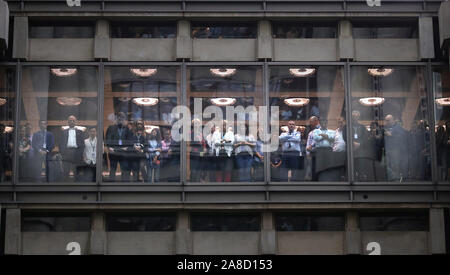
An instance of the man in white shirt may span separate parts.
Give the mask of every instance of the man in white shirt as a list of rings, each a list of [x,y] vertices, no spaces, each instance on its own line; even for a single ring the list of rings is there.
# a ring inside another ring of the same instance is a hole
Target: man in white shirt
[[[70,172],[72,171],[74,175],[75,180],[78,181],[79,169],[82,164],[82,157],[84,150],[85,145],[84,141],[83,132],[76,128],[77,118],[72,115],[68,117],[68,124],[69,128],[62,131],[60,138],[59,145],[59,150],[61,154],[62,158],[63,170],[65,180],[68,181],[70,180]]]
[[[84,140],[85,147],[83,155],[83,160],[87,166],[87,168],[85,171],[85,176],[86,180],[94,182],[96,181],[96,171],[97,139],[97,132],[95,127],[93,127],[89,129],[89,138]]]

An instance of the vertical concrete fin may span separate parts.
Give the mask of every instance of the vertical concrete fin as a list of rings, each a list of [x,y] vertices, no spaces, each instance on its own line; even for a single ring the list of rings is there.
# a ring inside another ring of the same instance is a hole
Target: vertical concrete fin
[[[359,227],[359,220],[358,213],[354,211],[346,212],[345,240],[345,254],[361,254],[361,233]]]
[[[7,2],[0,0],[0,55],[3,50],[4,50],[8,48],[9,33],[9,10]]]
[[[94,51],[94,55],[95,59],[102,59],[109,60],[110,58],[110,54],[111,44],[109,30],[109,22],[105,20],[101,19],[103,20],[98,20],[96,23],[96,31]]]
[[[353,37],[352,32],[352,25],[350,21],[346,20],[343,20],[339,22],[338,48],[338,57],[340,60],[347,59],[354,59],[355,57],[355,49]]]
[[[433,25],[433,21],[432,17],[420,17],[419,20],[419,55],[421,59],[432,59],[435,57],[434,52],[434,38]]]
[[[90,243],[89,250],[90,254],[97,255],[102,255],[107,254],[107,245],[105,225],[105,217],[104,213],[94,212],[91,217],[91,225],[90,240],[89,245]]]
[[[431,251],[432,254],[444,254],[446,253],[445,230],[444,209],[440,208],[431,208],[429,213],[430,213],[429,217],[430,223],[429,227],[429,232]]]
[[[260,20],[262,21],[258,21],[258,31],[257,52],[257,59],[266,59],[271,60],[273,57],[273,42],[272,31],[271,22],[266,20]]]
[[[21,254],[21,209],[6,209],[6,217],[5,224],[6,222],[5,233],[5,254],[13,255],[17,255]]]
[[[22,16],[16,16],[14,18],[14,22],[13,45],[13,58],[17,59],[28,60],[29,50],[29,30],[28,17]]]
[[[183,211],[178,213],[177,218],[177,226],[175,234],[175,253],[181,255],[187,255],[192,254],[192,237],[191,232],[189,228],[189,216],[188,212]]]
[[[191,35],[191,30],[190,21],[181,20],[177,23],[178,27],[178,31],[176,41],[176,59],[185,59],[189,60],[192,59],[192,53],[193,49]]]

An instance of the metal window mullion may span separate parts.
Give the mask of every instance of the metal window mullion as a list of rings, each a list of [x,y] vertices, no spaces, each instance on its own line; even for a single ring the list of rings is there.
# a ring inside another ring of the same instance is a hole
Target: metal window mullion
[[[14,134],[13,157],[13,172],[12,183],[14,187],[18,182],[19,177],[18,173],[19,171],[18,166],[19,162],[18,153],[18,147],[19,141],[18,130],[20,123],[19,117],[20,113],[21,90],[21,65],[20,60],[17,61],[15,72],[15,82],[16,98],[14,116],[14,121],[15,125],[14,130]]]
[[[102,61],[98,65],[98,73],[97,106],[97,136],[96,169],[96,181],[98,188],[98,193],[100,193],[100,186],[103,182],[102,172],[103,170],[103,158],[104,138],[103,127],[104,105],[104,65]],[[98,199],[100,201],[100,195]]]
[[[430,145],[431,155],[431,161],[432,183],[437,184],[440,180],[437,168],[437,151],[435,131],[435,108],[436,106],[434,102],[435,98],[435,92],[433,88],[433,75],[431,62],[429,61],[426,67],[426,84],[427,94],[426,92],[427,98],[427,112],[428,116],[427,118],[429,122]]]
[[[180,145],[181,146],[180,155],[181,160],[180,163],[180,177],[181,183],[183,187],[182,189],[183,199],[184,197],[184,186],[186,182],[187,176],[187,141],[183,139]],[[183,60],[183,62],[181,66],[181,79],[180,88],[181,94],[177,95],[181,97],[181,105],[184,106],[189,106],[187,100],[187,69],[186,64]],[[183,131],[188,131],[188,129],[183,129]]]
[[[352,110],[351,79],[351,67],[349,62],[347,61],[344,68],[344,72],[345,78],[344,76],[345,97],[346,117],[347,149],[347,179],[351,186],[354,184],[354,168],[353,150],[352,133],[351,129],[352,129]]]
[[[267,61],[265,61],[263,67],[263,102],[264,106],[266,109],[267,118],[264,122],[264,126],[266,130],[265,132],[271,132],[270,118],[271,118],[270,112],[270,108],[269,104],[270,100],[269,82],[270,74],[269,66]],[[271,152],[267,152],[266,154],[265,152],[264,165],[264,180],[266,184],[266,185],[270,184],[271,175],[270,172],[270,158]],[[268,190],[267,192],[270,194]]]

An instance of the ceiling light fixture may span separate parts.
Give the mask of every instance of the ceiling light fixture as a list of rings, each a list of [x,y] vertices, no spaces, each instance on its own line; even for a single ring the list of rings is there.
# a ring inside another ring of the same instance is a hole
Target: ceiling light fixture
[[[441,106],[450,106],[450,98],[446,97],[448,98],[439,98],[435,100],[436,104],[440,105]]]
[[[55,75],[55,76],[62,77],[69,77],[75,75],[77,73],[77,69],[75,68],[51,68],[51,73]]]
[[[313,75],[316,71],[316,69],[314,68],[290,68],[289,70],[290,74],[296,77],[307,77]]]
[[[209,101],[211,101],[211,103],[217,106],[230,106],[235,104],[237,100],[235,99],[237,98],[213,98]]]
[[[287,98],[289,99],[285,99],[284,102],[286,105],[296,107],[301,107],[306,105],[309,104],[310,100],[311,99],[305,98]]]
[[[156,105],[159,101],[158,98],[134,98],[132,102],[140,106],[152,106]]]
[[[131,68],[130,71],[134,74],[140,77],[149,77],[157,73],[157,69],[155,68]]]
[[[384,68],[380,67],[382,68],[369,68],[368,71],[369,75],[374,76],[385,77],[393,73],[394,70],[391,68]]]
[[[82,100],[81,98],[75,97],[58,97],[56,100],[58,103],[59,104],[63,106],[77,106],[81,104]]]
[[[237,70],[234,68],[212,68],[211,67],[210,72],[214,75],[222,77],[226,77],[231,76],[235,74]]]
[[[365,106],[377,106],[383,104],[385,102],[385,98],[381,97],[366,97],[368,98],[363,98],[359,99],[360,104],[364,105]]]
[[[75,126],[74,128],[81,131],[85,132],[87,128],[83,126]],[[67,126],[61,126],[62,130],[66,130],[69,129],[69,126],[65,125]]]
[[[4,98],[0,98],[0,106],[5,105],[7,101],[8,100]]]
[[[145,132],[148,134],[150,134],[153,130],[154,129],[159,129],[159,126],[151,125],[145,125],[144,128],[145,128]]]

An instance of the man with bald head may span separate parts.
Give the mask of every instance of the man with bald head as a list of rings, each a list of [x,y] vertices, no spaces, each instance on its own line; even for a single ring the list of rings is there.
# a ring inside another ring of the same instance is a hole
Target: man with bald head
[[[78,181],[79,179],[79,172],[80,168],[83,164],[82,160],[85,144],[84,139],[84,135],[82,131],[76,128],[77,119],[74,115],[68,116],[68,128],[63,130],[58,143],[60,152],[62,157],[63,173],[65,181],[70,181],[70,172],[72,171],[75,180]]]
[[[384,142],[385,152],[387,167],[387,177],[389,181],[401,181],[406,178],[408,178],[408,134],[406,130],[396,122],[394,116],[390,114],[385,116],[384,125]]]

